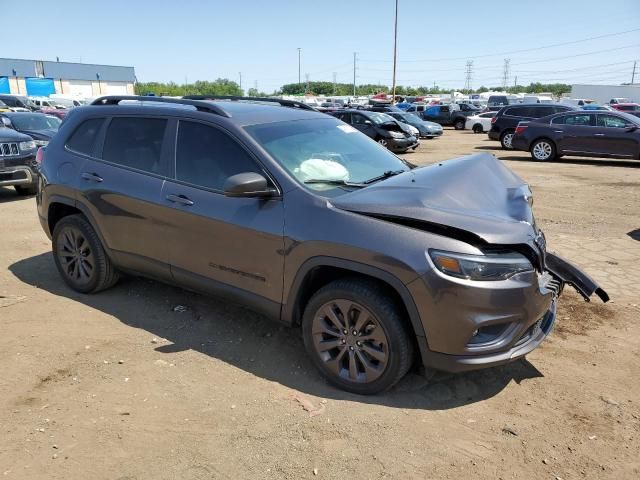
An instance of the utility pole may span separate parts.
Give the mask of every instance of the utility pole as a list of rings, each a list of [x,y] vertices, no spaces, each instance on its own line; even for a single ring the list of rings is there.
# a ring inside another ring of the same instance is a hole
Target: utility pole
[[[474,61],[470,60],[466,62],[466,75],[465,86],[465,90],[471,90],[472,70],[473,66],[473,62]]]
[[[517,87],[517,74],[514,79],[514,87]]]
[[[337,72],[333,72],[333,94],[335,97],[336,93],[336,86]]]
[[[637,61],[634,61],[633,69],[632,73],[631,84],[634,84],[636,68]]]
[[[509,82],[510,63],[510,59],[504,59],[503,76],[503,87],[506,91],[507,86]]]
[[[306,81],[306,85],[305,94],[309,92],[309,73],[306,73],[305,75]]]
[[[353,95],[355,98],[356,94],[356,52],[353,52]]]
[[[298,52],[298,85],[302,84],[301,83],[301,48],[297,48]]]
[[[395,0],[395,13],[394,34],[394,38],[393,61],[393,71],[392,94],[392,104],[395,104],[396,84],[396,79],[397,57],[397,35],[398,13],[398,0]]]

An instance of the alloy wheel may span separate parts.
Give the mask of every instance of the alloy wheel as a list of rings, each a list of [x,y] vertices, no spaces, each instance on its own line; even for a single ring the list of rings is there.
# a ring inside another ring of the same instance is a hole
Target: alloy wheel
[[[57,244],[57,255],[64,274],[71,280],[78,283],[83,284],[89,283],[93,277],[95,269],[95,257],[89,243],[81,231],[74,227],[68,226],[60,231]]]
[[[535,144],[532,152],[534,157],[538,160],[548,160],[551,156],[553,151],[552,147],[549,143],[544,141],[540,141]]]
[[[383,146],[386,147],[387,147],[388,144],[386,140],[385,139],[381,139],[377,141],[379,142],[378,143]]]
[[[355,302],[348,300],[339,299],[327,303],[320,307],[314,318],[312,326],[313,345],[320,359],[332,373],[345,380],[358,383],[369,383],[380,377],[384,372],[389,360],[389,344],[386,334],[372,313],[365,307]]]
[[[508,149],[512,149],[513,148],[512,143],[513,137],[513,133],[508,133],[503,136],[503,146]]]

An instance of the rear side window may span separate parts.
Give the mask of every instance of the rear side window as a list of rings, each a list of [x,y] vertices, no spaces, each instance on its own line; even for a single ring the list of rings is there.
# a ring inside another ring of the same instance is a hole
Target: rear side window
[[[164,174],[160,159],[162,144],[167,122],[165,119],[132,117],[114,117],[107,129],[103,150],[102,158],[106,161],[116,164],[155,174]]]
[[[77,127],[68,140],[66,144],[67,148],[75,152],[87,155],[94,155],[96,139],[105,119],[103,118],[94,118],[85,121]]]
[[[506,109],[503,114],[507,116],[524,117],[530,116],[530,108],[528,107],[513,107]]]
[[[214,190],[221,191],[227,178],[238,173],[252,172],[264,174],[257,164],[241,146],[229,135],[216,128],[193,122],[181,121],[179,125],[176,155],[176,179],[194,185]]]
[[[573,115],[567,115],[555,118],[553,121],[554,124],[562,124],[574,126],[593,126],[593,116],[589,114],[577,114]]]
[[[542,107],[532,107],[527,110],[530,110],[529,116],[533,117],[534,118],[541,118],[556,113],[556,112],[553,106],[546,106]]]

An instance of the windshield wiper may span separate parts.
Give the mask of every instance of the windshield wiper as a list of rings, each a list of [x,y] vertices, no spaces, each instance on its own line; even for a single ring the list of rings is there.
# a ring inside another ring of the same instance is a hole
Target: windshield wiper
[[[349,182],[344,180],[332,179],[309,179],[304,181],[305,184],[323,184],[334,185],[354,187],[362,188],[367,185],[363,183],[359,183]]]
[[[382,180],[383,180],[388,178],[405,172],[405,170],[390,170],[386,171],[382,174],[376,177],[366,180],[362,183],[366,185]]]

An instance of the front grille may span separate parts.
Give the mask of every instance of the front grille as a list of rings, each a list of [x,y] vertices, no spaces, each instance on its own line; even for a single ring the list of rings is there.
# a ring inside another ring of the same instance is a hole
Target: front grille
[[[0,143],[0,156],[9,156],[18,155],[19,153],[18,144],[16,143]]]
[[[539,276],[539,285],[542,291],[547,291],[552,293],[556,298],[561,293],[563,286],[562,282],[557,278],[553,276],[550,272],[546,271]]]

